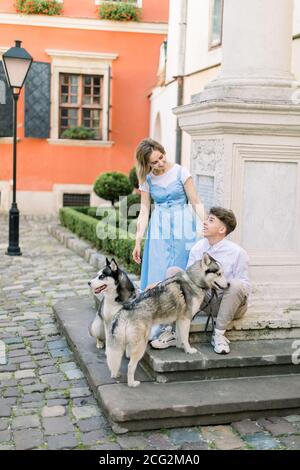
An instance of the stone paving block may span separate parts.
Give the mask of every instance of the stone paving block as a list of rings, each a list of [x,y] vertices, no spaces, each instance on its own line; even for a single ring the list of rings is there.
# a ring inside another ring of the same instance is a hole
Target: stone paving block
[[[285,420],[291,423],[295,423],[300,422],[300,415],[290,415],[286,417],[285,416]]]
[[[168,438],[162,434],[158,433],[153,433],[147,437],[147,448],[151,449],[164,450],[175,450],[180,446],[176,446],[168,440]]]
[[[289,450],[300,450],[300,436],[298,435],[294,435],[288,437],[280,438],[280,442]]]
[[[292,424],[284,420],[278,420],[278,422],[273,423],[267,420],[265,420],[263,425],[266,430],[276,437],[285,434],[294,434],[296,431]]]
[[[100,430],[92,430],[94,431],[85,432],[82,436],[81,438],[84,445],[92,445],[100,443],[104,441],[105,440],[105,436],[103,432]]]
[[[26,369],[24,370],[16,371],[15,374],[14,373],[16,379],[27,378],[36,377],[36,373],[34,369]]]
[[[11,434],[10,430],[7,429],[7,430],[0,431],[0,441],[1,443],[5,442],[9,442],[11,438]]]
[[[253,434],[257,432],[261,432],[262,428],[254,421],[248,419],[241,421],[232,423],[232,425],[231,425],[238,433],[242,435],[249,434]]]
[[[181,445],[185,443],[192,443],[199,442],[200,440],[200,435],[199,431],[190,429],[191,430],[179,429],[174,429],[176,430],[171,430],[169,434],[169,439],[176,445]]]
[[[6,430],[7,429],[9,424],[9,420],[6,418],[0,418],[0,431]]]
[[[33,385],[28,385],[23,387],[23,390],[25,394],[39,392],[43,392],[48,389],[48,385],[44,384],[37,384]]]
[[[28,416],[22,416],[15,418],[13,418],[12,424],[12,428],[15,429],[32,428],[36,428],[40,426],[40,422],[39,417],[38,415],[30,415]]]
[[[279,443],[274,439],[270,436],[264,433],[254,433],[256,434],[251,434],[244,436],[244,440],[252,447],[257,450],[268,450],[275,449],[279,447]]]
[[[82,387],[80,388],[72,388],[70,391],[70,397],[72,398],[81,397],[85,397],[90,396],[92,392],[90,390],[88,387]]]
[[[98,406],[84,406],[80,407],[74,407],[72,408],[72,412],[76,419],[83,419],[90,418],[95,416],[99,416],[101,414],[99,410]]]
[[[1,443],[0,446],[0,451],[10,450],[14,450],[14,446],[11,444],[6,444],[8,445],[4,444],[2,445]]]
[[[60,349],[54,349],[50,350],[50,353],[53,358],[63,357],[67,357],[72,356],[72,352],[67,348],[64,348]]]
[[[180,448],[182,450],[209,450],[209,447],[207,443],[203,441],[199,441],[201,442],[193,443],[187,443],[183,444]]]
[[[230,427],[231,426],[225,426],[221,425],[219,426],[213,426],[215,427],[210,426],[201,428],[203,438],[211,443],[221,450],[228,450],[241,449],[245,448],[245,444],[243,440],[236,436]]]
[[[61,416],[63,417],[55,417],[43,418],[42,420],[43,426],[45,433],[45,435],[66,434],[70,432],[74,431],[74,426],[71,421],[69,417],[65,416]]]
[[[22,399],[22,403],[28,403],[39,402],[44,400],[44,397],[42,393],[34,392],[36,393],[27,394],[29,395],[24,395]]]
[[[11,413],[11,405],[9,404],[7,399],[1,399],[0,397],[0,417],[10,417]]]
[[[73,379],[79,379],[84,377],[84,376],[80,369],[74,369],[70,370],[67,370],[64,372],[68,379],[72,380]]]
[[[70,434],[66,434],[57,436],[49,436],[47,437],[48,449],[51,450],[73,449],[77,447],[78,443],[76,437],[74,433],[68,433]]]
[[[23,370],[35,368],[36,366],[35,362],[31,361],[27,361],[29,362],[26,362],[22,364],[20,364],[20,369],[25,369]]]
[[[103,425],[103,420],[98,417],[93,417],[91,418],[83,419],[79,421],[78,422],[77,424],[80,430],[80,431],[84,432],[89,431],[100,429]]]
[[[38,373],[41,377],[42,375],[57,374],[58,372],[58,368],[55,366],[50,366],[46,367],[43,367],[39,369]]]
[[[13,375],[13,373],[9,372],[1,372],[0,375],[0,383],[6,382],[7,381],[11,379],[12,379]]]
[[[18,397],[21,393],[17,387],[9,387],[11,388],[7,388],[3,393],[3,397]]]
[[[28,450],[33,449],[38,447],[44,443],[44,440],[42,432],[38,429],[32,429],[29,434],[28,430],[24,429],[25,430],[18,430],[14,432],[14,437],[15,445],[17,450]]]
[[[108,443],[106,444],[101,444],[94,446],[91,447],[90,450],[110,451],[113,450],[119,450],[121,449],[119,445],[115,443]]]
[[[42,410],[42,416],[45,417],[56,417],[63,416],[66,414],[66,410],[64,406],[44,406]]]
[[[131,449],[144,449],[148,446],[148,442],[146,438],[137,435],[135,436],[120,436],[117,438],[117,442],[123,450],[124,449],[128,450]]]
[[[66,340],[62,339],[54,341],[52,341],[47,343],[48,348],[49,350],[54,349],[62,349],[67,347],[67,343]]]

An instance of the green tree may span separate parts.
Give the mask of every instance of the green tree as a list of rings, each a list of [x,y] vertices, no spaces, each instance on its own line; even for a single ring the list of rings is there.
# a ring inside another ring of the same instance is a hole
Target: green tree
[[[121,173],[117,172],[108,172],[104,173],[98,177],[94,185],[94,191],[96,195],[103,199],[111,201],[113,206],[120,196],[126,196],[132,192],[133,188],[127,176]]]

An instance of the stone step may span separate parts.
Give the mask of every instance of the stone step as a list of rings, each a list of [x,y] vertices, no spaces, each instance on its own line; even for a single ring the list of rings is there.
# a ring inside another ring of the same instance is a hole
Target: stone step
[[[116,433],[196,425],[223,424],[248,418],[255,419],[261,416],[283,416],[300,412],[300,374],[284,374],[269,376],[208,379],[162,383],[157,383],[152,376],[139,365],[136,378],[142,382],[138,388],[129,388],[126,383],[126,370],[128,361],[124,359],[121,370],[121,377],[118,383],[109,376],[104,351],[96,349],[95,340],[88,335],[88,326],[95,314],[94,301],[89,297],[78,297],[60,301],[53,308],[61,330],[65,335],[79,365],[84,372],[91,388]],[[207,349],[207,370],[222,370],[222,360],[227,361],[228,369],[234,369],[237,364],[239,369],[251,367],[251,360],[257,364],[259,354],[255,355],[252,347],[252,353],[248,352],[249,366],[243,364],[244,359],[233,352],[232,358],[216,356],[214,360]],[[290,367],[286,364],[288,352],[286,344],[282,353],[276,355],[278,367]],[[173,352],[185,354],[172,348],[161,353],[171,354]],[[269,353],[270,361],[274,359],[274,350]],[[267,361],[268,353],[266,351],[262,362]],[[236,345],[237,349],[249,343]],[[179,364],[180,360],[175,356],[175,363]],[[203,344],[199,348],[204,353]]]
[[[150,383],[142,383],[138,388],[129,388],[126,384],[105,385],[98,387],[97,396],[110,422],[113,429],[117,433],[184,426],[222,424],[245,419],[255,419],[259,417],[278,416],[285,416],[299,413],[300,407],[299,391],[300,387],[300,375],[289,375],[287,376],[258,377],[171,383],[164,384]]]
[[[202,380],[222,378],[227,378],[268,375],[293,374],[300,373],[300,364],[297,364],[299,358],[300,363],[300,340],[296,343],[297,340],[261,340],[257,341],[245,341],[235,342],[230,345],[232,351],[227,355],[218,355],[214,352],[212,347],[209,342],[201,344],[196,343],[194,346],[199,351],[197,354],[189,355],[174,347],[163,350],[155,350],[148,347],[142,362],[145,369],[158,382],[182,381],[187,380]],[[297,347],[299,352],[297,357]]]
[[[253,311],[249,310],[243,318],[232,322],[227,331],[226,336],[232,341],[270,339],[270,337],[276,339],[287,339],[300,338],[300,310],[291,311],[283,313],[276,312]],[[207,342],[210,338],[205,332],[205,327],[208,316],[198,314],[192,322],[190,331],[191,335],[191,342]]]

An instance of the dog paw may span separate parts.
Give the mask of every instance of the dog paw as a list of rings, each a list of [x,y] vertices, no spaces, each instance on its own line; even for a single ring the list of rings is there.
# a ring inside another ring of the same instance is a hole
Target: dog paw
[[[130,383],[128,383],[129,388],[130,387],[136,387],[140,385],[140,381],[134,381]]]
[[[190,354],[194,354],[198,352],[199,351],[195,348],[191,348],[187,350],[186,349],[186,353]]]
[[[99,349],[103,349],[104,347],[104,343],[102,341],[98,340],[97,340],[96,344],[96,348]]]
[[[120,378],[121,374],[119,373],[117,374],[112,374],[111,377],[112,379],[116,379]]]

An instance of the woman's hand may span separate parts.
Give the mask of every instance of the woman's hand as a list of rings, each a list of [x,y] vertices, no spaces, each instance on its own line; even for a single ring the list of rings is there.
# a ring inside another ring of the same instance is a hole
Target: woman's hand
[[[141,264],[141,245],[138,243],[136,243],[134,249],[132,253],[133,259],[137,264]]]

